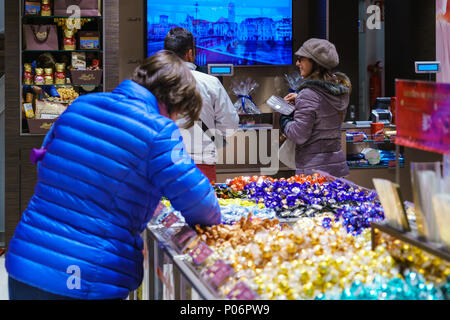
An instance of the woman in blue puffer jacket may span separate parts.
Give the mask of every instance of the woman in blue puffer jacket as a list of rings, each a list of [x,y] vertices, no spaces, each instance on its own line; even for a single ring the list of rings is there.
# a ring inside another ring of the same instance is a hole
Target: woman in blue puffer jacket
[[[179,114],[189,118],[191,126],[200,114],[202,102],[191,72],[175,54],[169,51],[160,51],[137,68],[131,80],[125,80],[111,93],[90,94],[78,98],[54,124],[44,140],[38,165],[38,181],[33,195],[9,244],[5,267],[9,274],[10,299],[122,299],[139,287],[143,277],[143,242],[140,236],[163,195],[169,199],[174,208],[182,213],[187,223],[208,225],[220,223],[220,208],[213,189],[207,178],[199,171],[185,150],[179,130],[172,120]]]

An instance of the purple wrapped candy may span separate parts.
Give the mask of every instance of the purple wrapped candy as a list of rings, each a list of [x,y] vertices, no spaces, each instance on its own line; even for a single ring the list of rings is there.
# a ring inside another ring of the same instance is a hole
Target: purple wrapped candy
[[[322,222],[322,226],[327,229],[329,229],[331,226],[332,221],[331,218],[327,217],[323,219]]]

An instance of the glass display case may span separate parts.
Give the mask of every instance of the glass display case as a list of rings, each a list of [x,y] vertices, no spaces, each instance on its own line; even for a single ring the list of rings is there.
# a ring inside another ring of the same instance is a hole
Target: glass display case
[[[395,145],[396,129],[394,125],[388,125],[383,127],[381,131],[376,133],[369,127],[365,127],[347,126],[347,128],[343,129],[345,133],[345,145],[344,149],[346,153],[348,166],[352,169],[363,169],[386,168],[396,168],[396,150]],[[399,160],[400,167],[404,167],[405,163],[404,156],[404,149],[400,147]]]

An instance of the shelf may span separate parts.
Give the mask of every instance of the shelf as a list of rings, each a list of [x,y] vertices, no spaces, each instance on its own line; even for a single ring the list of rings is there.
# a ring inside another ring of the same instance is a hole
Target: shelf
[[[102,53],[103,51],[104,50],[99,50],[95,49],[97,50],[22,50],[22,53],[30,53],[47,52],[52,52],[63,53],[80,52],[93,52]]]
[[[369,143],[377,143],[381,144],[386,143],[395,143],[390,139],[386,139],[384,140],[366,140],[362,141],[354,142],[350,140],[345,141],[348,143],[356,144]]]
[[[440,258],[450,262],[450,251],[446,250],[443,245],[436,244],[420,238],[415,234],[411,232],[403,232],[395,229],[386,224],[371,222],[372,234],[372,248],[374,249],[377,245],[375,240],[374,229],[377,229],[382,232],[390,235],[397,239],[401,240],[425,251]]]
[[[31,15],[25,15],[21,17],[23,20],[34,19],[55,19],[66,18],[70,18],[70,16],[49,16]],[[103,16],[81,16],[78,18],[83,19],[103,19]],[[76,18],[75,18],[73,19],[78,19]]]
[[[394,169],[397,167],[393,166],[389,167],[388,165],[367,165],[355,166],[353,165],[348,167],[351,169],[386,169]],[[404,168],[406,166],[404,165],[400,165],[400,168]]]
[[[73,84],[67,83],[69,84],[60,84],[42,85],[38,85],[34,84],[28,85],[23,84],[23,86],[35,86],[40,87],[49,86],[53,86],[58,88],[62,87],[63,88],[69,86],[75,87],[92,86],[99,87],[103,87],[103,84],[82,84],[84,85],[78,84]]]

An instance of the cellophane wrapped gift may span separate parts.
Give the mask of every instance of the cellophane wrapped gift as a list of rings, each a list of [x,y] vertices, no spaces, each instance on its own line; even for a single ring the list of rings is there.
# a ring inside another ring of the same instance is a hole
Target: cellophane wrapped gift
[[[294,92],[298,91],[302,82],[303,78],[300,73],[301,72],[295,71],[289,74],[285,74],[285,78],[289,86],[289,90],[290,92]]]
[[[234,104],[234,105],[239,114],[261,114],[261,112],[252,99],[251,95],[254,90],[259,87],[258,83],[250,78],[247,78],[247,80],[243,81],[236,80],[232,82],[232,86],[231,88],[233,92],[239,99]]]

